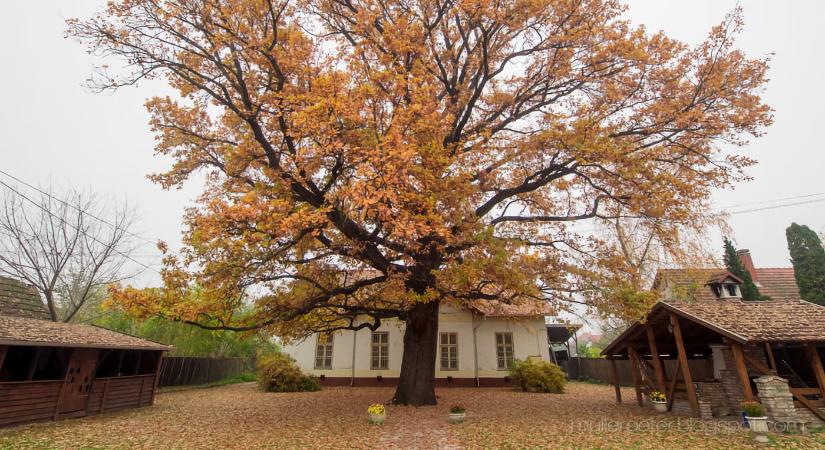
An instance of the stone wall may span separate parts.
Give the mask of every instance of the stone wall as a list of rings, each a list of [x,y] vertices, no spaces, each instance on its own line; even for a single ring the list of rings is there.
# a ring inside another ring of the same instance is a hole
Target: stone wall
[[[793,397],[788,387],[788,381],[780,377],[771,375],[758,377],[755,381],[757,388],[759,400],[762,404],[765,410],[766,416],[773,421],[782,422],[795,422],[799,420],[796,409],[794,405]]]

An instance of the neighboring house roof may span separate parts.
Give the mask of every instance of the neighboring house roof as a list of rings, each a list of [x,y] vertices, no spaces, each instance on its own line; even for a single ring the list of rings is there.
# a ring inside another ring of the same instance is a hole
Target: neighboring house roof
[[[171,347],[125,334],[90,325],[56,322],[22,317],[0,316],[0,345],[44,346],[55,347],[78,347],[128,349],[143,350],[169,350]]]
[[[473,302],[470,308],[483,315],[491,317],[536,317],[547,316],[556,314],[556,311],[548,303],[540,301],[527,301],[516,304],[509,304],[498,301],[488,300],[478,301]]]
[[[672,300],[701,300],[718,301],[710,289],[706,287],[708,283],[722,280],[727,277],[739,279],[723,268],[704,268],[698,269],[692,268],[690,269],[666,269],[660,270],[654,283],[654,288],[662,288],[672,285],[682,289],[688,298],[681,298]],[[796,282],[793,268],[756,268],[752,274],[755,282],[761,294],[769,297],[774,300],[800,300],[800,295]]]
[[[20,281],[11,278],[0,276],[0,315],[24,317],[49,320],[50,316],[38,292],[34,287]]]

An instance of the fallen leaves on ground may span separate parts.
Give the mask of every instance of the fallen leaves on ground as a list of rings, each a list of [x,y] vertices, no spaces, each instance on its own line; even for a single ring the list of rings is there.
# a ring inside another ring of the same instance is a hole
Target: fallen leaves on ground
[[[438,390],[439,405],[419,408],[388,405],[385,425],[368,424],[366,408],[372,403],[388,403],[393,393],[392,388],[325,388],[320,392],[300,393],[263,393],[249,383],[237,385],[160,394],[152,407],[53,423],[35,424],[0,431],[0,448],[76,449],[80,448],[131,449],[192,449],[377,448],[459,449],[464,448],[651,448],[674,449],[713,448],[759,448],[749,433],[738,428],[735,421],[700,421],[683,417],[657,416],[650,410],[626,403],[618,405],[614,401],[612,387],[571,382],[565,394],[534,394],[506,388],[443,388]],[[771,435],[773,445],[783,448],[825,448],[823,434],[809,436]],[[467,407],[467,422],[451,425],[447,420],[450,404],[461,402]],[[629,389],[624,398],[633,398]]]

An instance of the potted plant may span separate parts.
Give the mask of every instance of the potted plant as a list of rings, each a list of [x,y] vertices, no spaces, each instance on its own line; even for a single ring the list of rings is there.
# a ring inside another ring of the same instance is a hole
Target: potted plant
[[[746,423],[751,430],[758,434],[766,433],[769,431],[767,421],[768,419],[765,415],[763,406],[759,402],[751,401],[749,402],[744,402],[741,404],[743,412],[745,413]]]
[[[369,405],[368,411],[370,422],[376,424],[383,424],[386,417],[386,410],[384,405],[379,403]]]
[[[650,393],[650,399],[653,405],[656,412],[663,413],[667,413],[667,400],[666,395],[662,392],[658,391],[654,391]]]
[[[450,423],[460,423],[464,422],[466,409],[464,405],[460,403],[457,403],[452,405],[450,409],[449,420]]]

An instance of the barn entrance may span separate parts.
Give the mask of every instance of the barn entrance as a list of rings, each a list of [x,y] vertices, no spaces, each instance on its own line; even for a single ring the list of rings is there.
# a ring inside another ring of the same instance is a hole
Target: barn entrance
[[[58,410],[58,414],[66,414],[80,412],[85,413],[94,376],[97,364],[98,350],[94,349],[80,349],[73,349],[69,362],[66,378],[61,392],[60,403]]]

